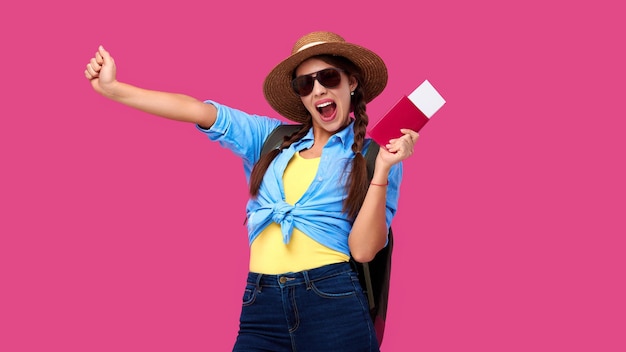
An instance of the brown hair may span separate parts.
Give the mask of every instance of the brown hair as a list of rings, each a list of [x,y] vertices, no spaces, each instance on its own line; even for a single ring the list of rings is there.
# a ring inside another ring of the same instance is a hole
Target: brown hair
[[[340,56],[323,55],[315,57],[345,71],[348,77],[354,77],[359,84],[351,97],[353,113],[355,119],[353,127],[354,131],[354,142],[351,148],[355,155],[352,161],[352,166],[346,187],[347,196],[344,201],[343,210],[352,219],[356,218],[364,200],[368,187],[368,182],[366,162],[362,152],[364,144],[366,131],[369,119],[366,113],[366,105],[360,80],[360,71],[357,66],[347,59]],[[310,114],[300,130],[290,136],[285,136],[283,142],[279,148],[262,155],[252,170],[250,177],[250,195],[254,197],[258,196],[260,186],[267,169],[276,156],[284,149],[304,137],[312,126],[312,120]]]

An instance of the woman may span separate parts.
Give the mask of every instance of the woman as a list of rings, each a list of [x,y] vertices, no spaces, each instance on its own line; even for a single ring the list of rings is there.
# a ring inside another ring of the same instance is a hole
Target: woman
[[[403,129],[403,137],[389,141],[377,154],[373,178],[368,182],[364,153],[371,142],[365,136],[368,119],[365,105],[382,92],[387,83],[387,69],[381,58],[370,50],[347,42],[339,35],[329,32],[312,32],[297,40],[290,56],[275,67],[264,80],[264,94],[271,106],[283,116],[302,125],[300,130],[285,140],[279,148],[261,157],[262,144],[281,120],[248,114],[212,101],[200,101],[185,95],[142,89],[116,80],[114,59],[101,46],[84,71],[95,91],[108,98],[157,116],[196,124],[198,130],[242,158],[251,194],[246,208],[250,251],[250,269],[244,293],[239,332],[233,351],[379,351],[364,295],[356,275],[349,263],[350,256],[360,262],[370,261],[387,243],[388,228],[396,212],[402,172],[402,161],[411,155],[418,133]]]

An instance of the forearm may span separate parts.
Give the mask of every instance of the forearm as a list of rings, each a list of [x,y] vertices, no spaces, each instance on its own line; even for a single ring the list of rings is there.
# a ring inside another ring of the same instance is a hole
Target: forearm
[[[214,122],[217,113],[216,109],[213,105],[205,103],[189,96],[182,94],[157,91],[145,89],[121,82],[115,81],[105,90],[99,91],[103,96],[128,106],[145,112],[154,115],[174,120],[198,124],[206,128],[211,127]]]
[[[386,222],[386,195],[389,170],[377,167],[366,195],[365,199],[357,217],[354,222],[352,230],[349,237],[349,244],[352,256],[356,260],[360,262],[366,262],[371,260],[379,250],[383,248],[386,244],[388,228]]]

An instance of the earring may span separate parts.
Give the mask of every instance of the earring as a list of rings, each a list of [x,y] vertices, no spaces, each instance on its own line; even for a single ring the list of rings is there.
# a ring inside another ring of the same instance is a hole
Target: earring
[[[351,96],[354,96],[354,91],[351,91]]]

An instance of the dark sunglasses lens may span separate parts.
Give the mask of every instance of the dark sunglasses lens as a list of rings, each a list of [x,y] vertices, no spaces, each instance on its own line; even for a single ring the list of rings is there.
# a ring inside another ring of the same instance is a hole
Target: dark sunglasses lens
[[[292,81],[292,85],[294,90],[298,95],[303,96],[307,96],[312,92],[314,83],[314,78],[311,76],[305,75],[307,76],[300,76],[296,78]]]
[[[341,77],[340,72],[334,69],[326,69],[318,72],[317,77],[318,81],[326,88],[333,88],[337,86],[341,81]]]
[[[316,75],[315,79],[312,75],[307,75],[296,77],[292,82],[292,86],[296,94],[304,97],[308,95],[313,91],[314,83],[316,78],[324,87],[329,88],[333,88],[337,86],[341,81],[341,75],[339,71],[333,68],[329,68],[320,71],[315,74]]]

